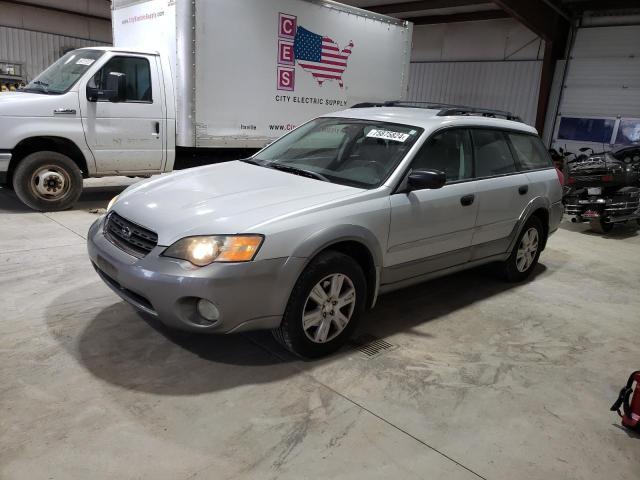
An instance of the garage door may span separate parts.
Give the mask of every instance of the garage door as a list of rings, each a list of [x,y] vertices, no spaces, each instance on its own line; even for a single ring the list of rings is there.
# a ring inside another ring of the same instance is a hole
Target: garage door
[[[627,144],[640,141],[640,26],[583,27],[577,31],[576,41],[572,50],[556,121],[553,139],[556,147],[563,146],[573,151],[582,146],[588,146],[600,150],[616,145]]]

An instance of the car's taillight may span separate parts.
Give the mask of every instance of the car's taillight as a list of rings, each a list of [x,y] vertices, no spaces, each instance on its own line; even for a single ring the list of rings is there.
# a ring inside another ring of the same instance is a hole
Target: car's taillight
[[[563,186],[564,186],[565,182],[564,179],[564,175],[561,170],[556,167],[556,171],[560,185]]]

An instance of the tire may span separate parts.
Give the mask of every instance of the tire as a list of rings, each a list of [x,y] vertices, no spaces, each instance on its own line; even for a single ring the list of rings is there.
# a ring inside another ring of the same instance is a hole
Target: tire
[[[13,175],[13,187],[19,199],[25,204],[34,210],[41,211],[58,211],[70,208],[78,199],[82,192],[83,182],[82,173],[72,159],[61,153],[50,151],[41,151],[30,154],[20,161]]]
[[[508,259],[500,264],[500,272],[505,280],[512,282],[519,282],[524,280],[530,276],[538,262],[544,240],[544,229],[542,223],[538,217],[533,216],[528,219],[523,228]],[[525,262],[521,253],[526,250],[527,252],[524,256]],[[535,243],[535,250],[532,249]]]
[[[614,227],[614,223],[604,221],[602,218],[599,218],[590,220],[590,228],[594,231],[598,233],[608,233],[612,231]]]
[[[365,308],[367,291],[365,276],[360,266],[353,258],[336,251],[327,251],[322,253],[311,262],[299,277],[291,293],[280,327],[272,332],[276,340],[293,353],[304,358],[315,358],[327,355],[337,350],[348,340]],[[350,299],[351,292],[355,294],[353,301],[340,307],[335,306],[338,299],[342,297],[345,302]],[[322,304],[313,298],[324,298],[318,293],[325,292],[327,303]],[[310,321],[306,331],[303,325],[303,316],[305,312]],[[341,288],[337,295],[331,289],[339,284]],[[344,277],[340,283],[340,276]]]

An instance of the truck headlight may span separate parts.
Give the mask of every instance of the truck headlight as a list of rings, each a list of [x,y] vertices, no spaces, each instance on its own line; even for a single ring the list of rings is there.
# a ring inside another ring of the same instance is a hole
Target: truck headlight
[[[110,211],[113,205],[117,200],[119,196],[120,195],[116,195],[116,196],[112,198],[109,202],[107,206],[107,212]]]
[[[179,240],[165,250],[162,254],[164,256],[186,260],[197,266],[205,266],[215,262],[247,262],[253,260],[264,239],[263,235],[226,235],[224,236],[201,236],[187,237]]]

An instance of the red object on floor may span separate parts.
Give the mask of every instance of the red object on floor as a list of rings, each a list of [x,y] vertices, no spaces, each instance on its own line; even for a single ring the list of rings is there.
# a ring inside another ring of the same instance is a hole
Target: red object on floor
[[[611,406],[611,411],[617,411],[622,419],[622,425],[633,430],[640,431],[640,371],[636,371],[631,374],[625,387],[621,390],[617,401]],[[635,382],[635,392],[633,387]],[[622,412],[619,410],[622,406]]]

